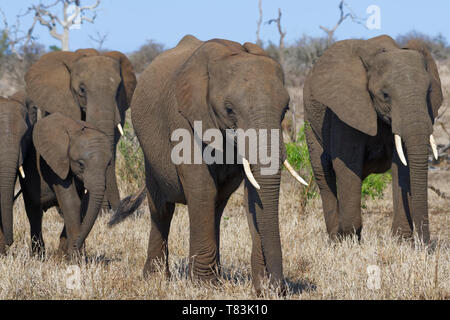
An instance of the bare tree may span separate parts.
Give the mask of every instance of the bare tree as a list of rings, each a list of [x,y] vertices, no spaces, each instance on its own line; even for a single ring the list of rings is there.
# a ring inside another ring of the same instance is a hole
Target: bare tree
[[[107,33],[103,34],[97,31],[95,35],[93,36],[89,35],[90,40],[95,43],[96,43],[96,48],[98,51],[102,51],[104,49],[103,46],[108,37],[109,34]]]
[[[363,22],[365,20],[356,16],[348,5],[344,0],[341,0],[338,6],[338,7],[340,11],[340,16],[336,24],[332,28],[328,28],[321,25],[319,26],[327,35],[327,43],[329,47],[333,41],[333,37],[335,32],[340,25],[348,18],[349,18],[354,22],[365,26]],[[345,13],[344,12],[344,6],[346,7],[349,12]]]
[[[286,35],[286,31],[283,31],[281,25],[281,19],[282,15],[281,10],[282,9],[278,8],[278,18],[276,19],[271,19],[266,22],[267,24],[276,23],[280,37],[279,42],[279,61],[282,66],[284,62],[284,39]]]
[[[10,25],[3,10],[0,9],[0,14],[2,18],[4,26],[3,31],[6,36],[7,41],[7,45],[13,54],[15,54],[18,59],[21,60],[23,59],[23,55],[18,48],[23,47],[28,47],[34,39],[32,33],[35,23],[29,28],[28,32],[25,33],[20,30],[20,19],[23,15],[16,15],[16,22],[14,25]]]
[[[259,18],[259,19],[257,22],[256,39],[256,44],[260,46],[262,45],[262,41],[260,37],[260,31],[263,18],[262,4],[262,0],[258,0]]]
[[[93,23],[96,17],[96,9],[102,0],[96,0],[96,2],[90,5],[84,6],[80,6],[80,0],[56,0],[55,2],[49,5],[37,4],[39,5],[32,5],[25,14],[34,14],[33,28],[36,23],[48,28],[50,35],[61,42],[61,48],[65,51],[69,51],[70,30],[79,27],[84,22]],[[54,13],[59,5],[62,5],[62,18]],[[58,33],[58,27],[63,29]]]

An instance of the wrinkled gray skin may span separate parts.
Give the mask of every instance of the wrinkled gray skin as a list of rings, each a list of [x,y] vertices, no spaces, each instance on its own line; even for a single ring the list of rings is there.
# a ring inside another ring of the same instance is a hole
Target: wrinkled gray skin
[[[116,51],[99,54],[95,49],[81,49],[74,52],[52,52],[42,56],[28,71],[25,78],[27,95],[32,107],[37,107],[44,115],[59,112],[74,120],[82,120],[92,124],[108,136],[113,154],[113,160],[107,174],[107,191],[103,207],[116,209],[120,202],[120,197],[115,174],[115,162],[116,146],[120,137],[117,124],[125,125],[125,113],[129,106],[136,83],[133,67],[125,55]]]
[[[112,154],[108,137],[90,124],[82,121],[75,121],[64,116],[59,113],[55,113],[38,121],[33,127],[33,145],[24,163],[25,179],[20,179],[27,214],[30,224],[32,247],[33,253],[44,253],[45,248],[42,233],[42,220],[43,212],[54,206],[59,206],[64,220],[64,228],[60,241],[59,252],[71,256],[79,251],[93,226],[101,207],[106,188],[106,173],[112,159]]]
[[[14,190],[19,166],[22,165],[24,157],[26,156],[25,148],[21,148],[29,144],[27,141],[30,140],[29,127],[29,123],[27,117],[27,111],[25,103],[25,93],[17,93],[9,98],[0,97],[0,148],[1,152],[0,157],[0,248],[0,254],[6,254],[6,246],[10,246],[13,241],[13,208]]]
[[[359,238],[362,227],[361,210],[361,184],[363,179],[372,173],[382,173],[391,168],[394,205],[393,234],[410,239],[414,229],[425,244],[430,240],[429,230],[427,192],[427,161],[430,142],[429,137],[433,130],[433,123],[443,99],[440,81],[435,63],[423,43],[417,40],[410,41],[405,48],[401,48],[387,35],[365,40],[347,40],[337,42],[322,55],[306,79],[304,87],[306,134],[313,170],[321,195],[327,231],[332,239],[356,233]],[[408,166],[402,164],[394,147],[394,134],[401,136]]]
[[[176,142],[170,142],[171,133],[178,128],[183,128],[192,132],[193,121],[202,121],[203,132],[210,128],[269,129],[281,129],[281,122],[289,102],[289,96],[284,86],[283,73],[280,65],[255,44],[247,43],[243,46],[235,42],[218,39],[202,42],[192,36],[185,36],[176,47],[158,56],[141,76],[132,103],[132,121],[145,157],[147,196],[151,214],[151,230],[144,275],[154,271],[157,261],[164,262],[168,273],[168,249],[167,244],[170,225],[176,203],[187,204],[190,218],[190,269],[195,277],[205,280],[216,279],[220,262],[219,243],[219,232],[222,213],[230,196],[238,187],[245,176],[242,165],[174,164],[171,160],[171,151]],[[251,260],[254,286],[259,293],[262,276],[268,275],[273,285],[283,290],[282,256],[279,230],[278,209],[280,181],[280,171],[272,175],[261,175],[259,163],[251,167],[253,174],[262,189],[256,190],[245,177],[245,200],[249,225],[253,242]],[[279,139],[281,165],[285,159],[285,151],[281,133]]]

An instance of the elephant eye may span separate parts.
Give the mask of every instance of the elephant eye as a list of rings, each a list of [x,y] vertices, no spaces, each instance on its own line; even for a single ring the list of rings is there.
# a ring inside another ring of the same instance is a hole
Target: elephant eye
[[[226,112],[229,116],[230,115],[234,114],[234,112],[232,108],[232,105],[230,103],[226,103],[225,106]]]
[[[83,160],[79,160],[78,163],[78,164],[80,168],[80,169],[84,171],[85,167],[85,164]]]
[[[390,97],[388,93],[384,91],[381,92],[384,102],[385,101],[389,101],[390,99]]]
[[[79,93],[81,96],[85,96],[86,94],[86,88],[84,84],[80,84],[79,89]]]

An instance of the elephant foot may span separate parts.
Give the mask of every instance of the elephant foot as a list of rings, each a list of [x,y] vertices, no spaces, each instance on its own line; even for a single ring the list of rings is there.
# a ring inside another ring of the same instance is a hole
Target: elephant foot
[[[38,257],[42,259],[45,257],[45,245],[42,239],[38,240],[32,240],[31,245],[31,252],[32,256]]]
[[[348,238],[351,238],[356,237],[359,244],[361,241],[361,236],[362,226],[361,226],[357,228],[352,227],[352,228],[339,229],[336,235],[332,237],[330,234],[330,239],[335,242],[341,242]]]
[[[63,256],[67,255],[68,251],[68,247],[67,238],[61,237],[60,240],[57,252],[58,255]]]
[[[221,274],[219,265],[217,264],[212,265],[208,268],[199,268],[199,266],[198,265],[194,265],[190,262],[189,268],[190,272],[190,276],[193,281],[197,281],[205,285],[209,285],[216,286],[219,284],[219,279]]]
[[[158,273],[163,271],[165,276],[168,278],[172,277],[168,266],[164,259],[160,257],[156,257],[154,258],[148,258],[144,266],[143,273],[144,278],[150,278],[152,274]]]

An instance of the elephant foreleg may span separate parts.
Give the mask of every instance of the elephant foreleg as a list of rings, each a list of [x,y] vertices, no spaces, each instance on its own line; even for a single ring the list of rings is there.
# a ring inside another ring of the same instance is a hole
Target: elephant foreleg
[[[336,173],[337,190],[339,211],[339,228],[338,235],[339,237],[356,234],[360,241],[362,227],[361,206],[361,191],[362,181],[361,177],[362,165],[355,163],[353,168],[349,168],[340,158],[333,159],[333,166]]]
[[[32,198],[25,190],[23,193],[24,201],[26,212],[30,225],[31,246],[31,250],[33,254],[44,255],[45,253],[45,246],[42,234],[42,224],[43,212],[41,208],[40,204],[33,203]]]
[[[319,189],[321,197],[326,228],[330,238],[331,239],[336,241],[339,228],[339,210],[337,198],[336,181],[336,177],[332,167],[331,158],[325,154],[323,148],[317,139],[309,126],[307,126],[305,130],[314,177]]]

